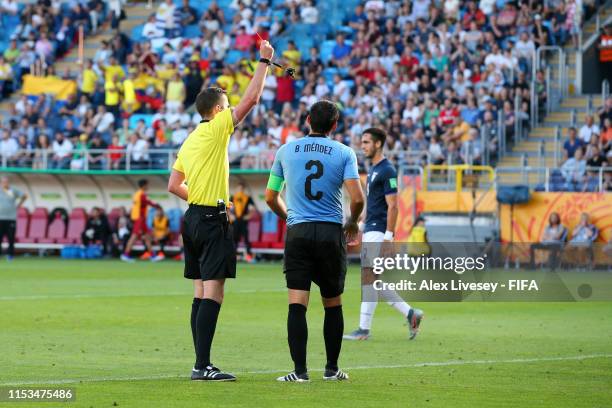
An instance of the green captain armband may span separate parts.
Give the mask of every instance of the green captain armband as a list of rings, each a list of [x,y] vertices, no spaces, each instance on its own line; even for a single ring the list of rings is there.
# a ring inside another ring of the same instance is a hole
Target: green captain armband
[[[284,184],[284,179],[281,177],[277,176],[271,173],[267,184],[267,188],[274,191],[279,192],[281,192]]]

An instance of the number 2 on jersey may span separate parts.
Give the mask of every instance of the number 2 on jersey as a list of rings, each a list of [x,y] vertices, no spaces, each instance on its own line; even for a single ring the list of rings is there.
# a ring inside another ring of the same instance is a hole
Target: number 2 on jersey
[[[324,170],[324,166],[320,161],[316,160],[311,160],[306,163],[305,168],[309,172],[313,167],[317,168],[315,172],[307,176],[305,184],[305,196],[310,200],[319,201],[323,196],[323,192],[319,191],[313,194],[312,189],[312,181],[321,178],[323,174]]]

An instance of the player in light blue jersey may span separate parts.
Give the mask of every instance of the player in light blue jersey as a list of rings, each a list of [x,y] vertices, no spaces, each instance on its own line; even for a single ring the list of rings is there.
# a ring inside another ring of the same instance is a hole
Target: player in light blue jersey
[[[338,368],[338,360],[341,347],[344,324],[341,302],[346,272],[346,242],[354,239],[358,232],[357,222],[364,206],[364,195],[360,183],[355,153],[348,147],[327,137],[336,128],[339,115],[337,107],[330,101],[319,101],[311,107],[307,120],[312,132],[306,137],[282,146],[277,152],[266,191],[266,202],[279,217],[287,220],[288,227],[284,255],[284,268],[289,294],[289,310],[287,324],[289,348],[296,369],[287,375],[279,377],[277,381],[302,382],[309,381],[306,365],[307,330],[306,315],[312,281],[319,286],[325,311],[324,336],[327,359],[324,375],[324,380],[347,380],[349,376]],[[350,215],[343,228],[342,187],[347,187],[351,200]],[[286,183],[286,204],[279,195]]]

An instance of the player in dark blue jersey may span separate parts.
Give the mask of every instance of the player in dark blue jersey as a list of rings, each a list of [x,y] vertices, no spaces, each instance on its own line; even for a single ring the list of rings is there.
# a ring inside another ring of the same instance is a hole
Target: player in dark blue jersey
[[[362,149],[366,157],[371,160],[371,166],[368,173],[366,190],[367,200],[366,216],[362,241],[362,250],[379,254],[381,243],[393,242],[394,232],[398,214],[397,183],[397,174],[395,168],[382,152],[387,134],[382,130],[377,128],[369,128],[362,134]],[[367,340],[370,336],[372,322],[378,299],[380,298],[399,311],[408,321],[410,339],[414,339],[418,332],[423,314],[421,310],[411,308],[395,291],[389,290],[376,291],[372,284],[376,280],[368,256],[362,256],[362,298],[359,328],[343,337],[349,340]]]
[[[338,368],[338,363],[344,328],[341,300],[346,272],[346,240],[353,240],[358,234],[358,221],[364,205],[364,197],[359,178],[355,153],[349,147],[326,137],[336,129],[339,113],[337,107],[330,101],[320,101],[312,105],[307,120],[312,131],[308,136],[284,145],[277,152],[266,191],[266,203],[280,217],[287,220],[288,227],[284,255],[284,271],[289,292],[289,309],[287,322],[288,342],[295,370],[287,375],[279,377],[277,381],[302,382],[309,381],[306,364],[307,329],[306,314],[312,281],[319,286],[325,313],[323,329],[327,359],[324,375],[324,380],[346,380],[349,376]],[[351,198],[350,215],[343,228],[342,189],[344,185],[347,189]],[[286,202],[279,196],[284,183],[287,187]]]

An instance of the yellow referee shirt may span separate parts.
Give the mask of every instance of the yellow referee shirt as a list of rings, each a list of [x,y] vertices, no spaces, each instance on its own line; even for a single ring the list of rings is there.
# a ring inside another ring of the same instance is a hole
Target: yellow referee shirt
[[[220,198],[227,204],[229,200],[229,169],[228,148],[230,137],[234,129],[231,109],[225,109],[214,117],[211,121],[199,124],[197,128],[189,135],[178,152],[178,156],[173,168],[185,175],[185,180],[188,186],[188,203],[207,206],[217,206],[217,202]]]

